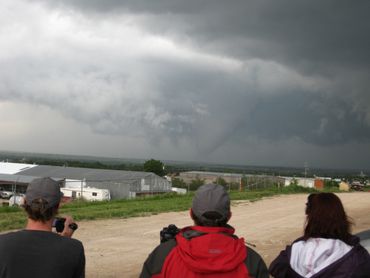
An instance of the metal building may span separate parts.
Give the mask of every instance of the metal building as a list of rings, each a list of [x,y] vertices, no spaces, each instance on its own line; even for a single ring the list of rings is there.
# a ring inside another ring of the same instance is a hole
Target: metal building
[[[184,182],[188,183],[196,179],[200,179],[204,180],[205,183],[214,183],[218,178],[222,178],[228,183],[232,183],[230,182],[236,183],[240,183],[243,176],[242,174],[229,173],[213,172],[193,171],[190,171],[186,172],[181,172],[179,176]]]
[[[160,177],[154,173],[146,172],[112,170],[70,167],[37,165],[33,165],[33,167],[25,167],[25,169],[20,168],[14,175],[25,177],[29,180],[29,177],[50,177],[57,180],[65,179],[65,187],[91,187],[110,190],[111,199],[116,199],[131,198],[139,195],[163,193],[171,191],[171,183],[164,178]],[[14,182],[18,179],[12,178]],[[1,173],[1,166],[0,168],[0,175]]]

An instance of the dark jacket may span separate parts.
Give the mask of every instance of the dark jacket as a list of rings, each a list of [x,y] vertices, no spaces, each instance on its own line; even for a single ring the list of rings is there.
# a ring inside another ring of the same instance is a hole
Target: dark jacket
[[[266,265],[260,256],[253,250],[245,246],[243,238],[236,238],[233,227],[213,227],[193,226],[182,229],[175,239],[166,242],[159,245],[149,256],[145,262],[140,277],[144,278],[149,277],[249,277],[268,278],[268,273]]]
[[[75,239],[64,237],[52,232],[35,230],[21,230],[16,232],[12,232],[0,235],[0,278],[26,277],[49,278],[80,278],[85,277],[85,259],[84,248],[81,242]]]
[[[312,275],[311,278],[349,278],[370,277],[370,256],[366,249],[360,246],[358,237],[352,236],[349,243],[351,249],[341,257]],[[269,272],[273,277],[278,278],[286,277],[287,278],[300,278],[304,277],[295,271],[292,266],[292,248],[293,244],[305,242],[303,238],[296,239],[292,245],[287,246],[271,264],[269,268]],[[301,256],[305,256],[302,253]]]

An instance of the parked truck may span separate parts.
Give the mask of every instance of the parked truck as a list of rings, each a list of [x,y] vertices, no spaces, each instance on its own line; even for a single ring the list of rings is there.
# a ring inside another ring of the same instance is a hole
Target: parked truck
[[[4,199],[9,199],[13,196],[13,192],[9,191],[0,191],[0,197]]]

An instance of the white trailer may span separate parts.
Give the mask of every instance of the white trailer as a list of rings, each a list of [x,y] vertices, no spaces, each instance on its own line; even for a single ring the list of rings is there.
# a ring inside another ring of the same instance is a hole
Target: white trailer
[[[24,203],[24,195],[22,194],[18,194],[16,195],[12,195],[9,200],[9,206],[22,206]]]
[[[284,177],[285,181],[285,186],[287,186],[291,185],[294,181],[300,186],[310,188],[314,188],[314,185],[315,181],[313,178],[309,178],[293,177]]]
[[[80,198],[82,198],[88,201],[100,201],[109,200],[111,199],[110,195],[110,191],[107,189],[101,189],[89,187],[75,188],[62,187],[61,190],[65,197],[69,197],[73,199]]]
[[[171,191],[174,192],[178,193],[179,194],[183,195],[187,193],[187,189],[181,188],[171,187]]]

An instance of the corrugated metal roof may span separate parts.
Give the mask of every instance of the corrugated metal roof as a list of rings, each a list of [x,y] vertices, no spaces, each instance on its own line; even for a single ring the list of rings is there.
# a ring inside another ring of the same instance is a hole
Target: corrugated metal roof
[[[218,176],[236,177],[241,177],[244,175],[242,174],[234,173],[216,172],[197,171],[188,171],[186,172],[182,172],[181,174],[197,175],[201,175]]]
[[[88,181],[109,181],[132,180],[136,180],[144,178],[153,177],[157,175],[149,172],[125,171],[119,170],[94,169],[88,168],[64,167],[60,166],[50,166],[41,165],[27,170],[21,171],[17,174],[23,175],[43,177],[50,177],[63,178],[67,177],[71,179],[76,179],[81,180],[85,179]]]
[[[34,179],[38,177],[33,176],[20,175],[6,174],[0,174],[0,181],[4,182],[17,183],[23,183],[27,184],[29,183]],[[52,178],[57,181],[61,181],[63,179],[60,179]]]
[[[17,175],[7,174],[0,174],[0,181],[14,183],[27,183],[27,184],[31,182],[36,177],[30,176]]]
[[[4,162],[0,162],[0,173],[3,174],[15,174],[21,171],[32,168],[38,166],[34,164],[15,163]]]

